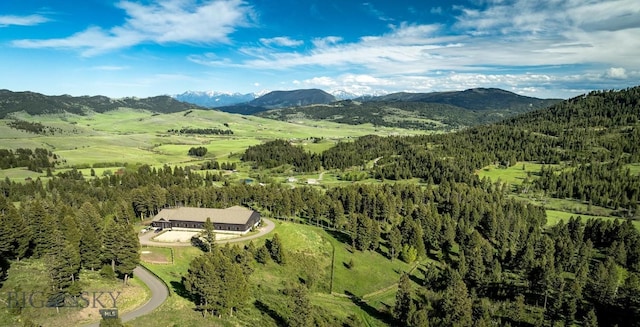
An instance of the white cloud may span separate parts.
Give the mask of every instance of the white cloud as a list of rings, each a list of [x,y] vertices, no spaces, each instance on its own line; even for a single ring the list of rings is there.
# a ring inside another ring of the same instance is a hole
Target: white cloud
[[[306,84],[307,85],[318,87],[327,87],[336,86],[339,84],[334,79],[326,76],[322,76],[320,77],[314,77],[310,79],[303,80],[302,83]],[[300,84],[300,82],[298,81],[294,81],[294,84]]]
[[[588,92],[594,88],[585,87],[585,83],[595,83],[603,86],[599,88],[607,89],[608,83],[606,78],[596,72],[564,75],[530,73],[512,74],[445,72],[439,71],[429,75],[388,75],[384,77],[364,74],[344,74],[332,77],[328,76],[313,77],[302,81],[294,81],[294,86],[320,88],[333,92],[340,90],[358,95],[373,94],[383,94],[391,92],[432,92],[469,89],[482,87],[489,88],[500,88],[519,94],[544,98],[565,98]],[[640,76],[640,72],[626,73],[636,77]]]
[[[301,45],[305,42],[300,40],[295,40],[285,36],[281,36],[283,37],[265,38],[260,38],[259,41],[266,46],[270,46],[272,45],[286,47],[296,47]]]
[[[616,67],[612,67],[606,72],[605,76],[610,78],[617,79],[626,79],[628,76],[626,71],[624,68]]]
[[[404,22],[390,26],[386,34],[361,36],[357,41],[346,42],[338,36],[312,39],[313,48],[299,52],[282,51],[268,48],[244,48],[240,51],[246,59],[233,62],[238,67],[262,70],[288,70],[304,67],[334,70],[332,77],[339,86],[349,85],[386,87],[383,83],[366,83],[362,80],[347,82],[347,73],[361,73],[385,81],[393,81],[387,87],[427,89],[439,88],[437,80],[443,81],[443,86],[454,88],[500,85],[522,92],[539,91],[554,83],[568,83],[580,90],[579,80],[594,81],[601,85],[608,85],[609,81],[633,78],[630,72],[640,70],[640,10],[640,2],[633,0],[613,0],[605,2],[574,0],[561,1],[545,0],[541,3],[524,0],[508,1],[484,1],[481,9],[457,7],[457,23],[450,28],[436,24],[412,24]],[[618,20],[624,23],[604,27],[593,22],[609,22]],[[321,80],[308,79],[304,82],[316,82],[318,86],[329,85]],[[625,70],[613,69],[603,74],[607,67],[625,67]],[[530,73],[541,69],[545,74]],[[424,80],[420,76],[432,76]]]
[[[32,26],[36,25],[50,21],[47,17],[37,14],[25,16],[3,15],[0,15],[0,27],[7,27],[12,25],[21,26]]]
[[[313,45],[317,48],[320,48],[336,44],[342,41],[343,39],[342,37],[336,36],[329,36],[321,38],[316,38],[312,40]]]
[[[90,56],[117,49],[129,47],[142,43],[157,43],[161,44],[170,43],[198,44],[224,43],[229,42],[229,36],[238,26],[248,26],[253,15],[252,9],[240,0],[229,0],[207,1],[201,4],[195,0],[159,0],[147,5],[140,4],[129,1],[120,1],[117,6],[125,11],[126,15],[125,24],[113,27],[108,30],[94,26],[65,38],[38,40],[18,40],[13,42],[14,46],[26,48],[57,48],[81,50],[83,55]]]

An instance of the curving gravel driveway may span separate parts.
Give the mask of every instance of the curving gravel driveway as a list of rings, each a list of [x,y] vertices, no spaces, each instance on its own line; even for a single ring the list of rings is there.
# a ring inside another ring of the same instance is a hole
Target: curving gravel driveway
[[[162,304],[167,298],[169,294],[167,287],[163,282],[141,266],[139,266],[134,269],[134,276],[140,279],[144,283],[145,283],[150,290],[151,294],[151,298],[147,303],[136,309],[127,313],[120,315],[122,322],[126,322],[147,314],[151,312]],[[88,327],[99,327],[99,321],[85,326]]]
[[[122,322],[126,322],[150,313],[164,302],[169,295],[167,287],[164,282],[156,277],[144,268],[139,266],[134,269],[134,276],[138,278],[147,285],[151,293],[151,299],[144,305],[134,310],[120,316]],[[275,223],[269,219],[263,218],[264,226],[260,227],[258,233],[246,236],[231,239],[216,241],[217,244],[221,244],[246,241],[260,237],[269,233],[275,228]],[[191,246],[191,243],[179,243],[155,242],[150,239],[155,234],[150,232],[140,235],[140,244],[148,246]],[[99,327],[99,321],[91,324],[85,325],[85,327]]]

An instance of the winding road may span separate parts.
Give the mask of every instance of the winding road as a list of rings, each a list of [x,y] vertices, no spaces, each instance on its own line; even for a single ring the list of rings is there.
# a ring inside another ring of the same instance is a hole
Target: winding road
[[[151,293],[151,298],[147,303],[136,309],[120,316],[122,322],[126,322],[150,313],[164,302],[169,295],[169,291],[165,283],[150,272],[145,268],[139,266],[134,269],[134,276],[138,278],[147,285]],[[224,240],[216,241],[217,244],[240,242],[257,238],[270,233],[275,227],[275,223],[268,219],[262,218],[264,226],[260,227],[257,233],[246,236]],[[148,246],[193,246],[189,243],[179,243],[155,242],[150,239],[154,233],[147,233],[140,236],[140,244]],[[99,327],[99,321],[91,324],[85,325],[85,327]]]
[[[120,317],[123,323],[150,313],[162,304],[167,299],[169,292],[165,284],[146,269],[140,266],[139,266],[134,269],[134,276],[138,278],[147,285],[151,293],[151,299],[146,303],[140,307],[134,310],[121,315]],[[99,321],[85,326],[88,327],[99,327]]]

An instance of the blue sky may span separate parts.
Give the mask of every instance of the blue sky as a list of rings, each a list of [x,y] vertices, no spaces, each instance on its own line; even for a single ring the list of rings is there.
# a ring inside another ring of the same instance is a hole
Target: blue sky
[[[136,1],[78,0],[56,1],[32,0],[7,0],[0,3],[0,87],[16,91],[29,90],[49,94],[128,96],[148,96],[210,90],[241,93],[306,88],[320,88],[328,91],[341,90],[360,94],[397,91],[424,92],[466,89],[476,87],[496,87],[535,97],[570,97],[595,89],[616,89],[640,84],[640,0],[546,0],[396,1],[308,0],[150,0]]]

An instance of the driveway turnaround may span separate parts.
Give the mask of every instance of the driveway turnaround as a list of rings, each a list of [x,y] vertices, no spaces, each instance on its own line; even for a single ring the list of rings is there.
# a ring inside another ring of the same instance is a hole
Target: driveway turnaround
[[[275,228],[275,223],[267,218],[262,218],[264,226],[260,227],[257,233],[245,236],[234,238],[219,240],[214,243],[218,244],[222,244],[238,242],[246,241],[260,237],[269,233]],[[173,247],[188,246],[192,246],[191,242],[156,242],[150,238],[158,234],[151,232],[147,232],[139,236],[141,246],[164,246]]]

